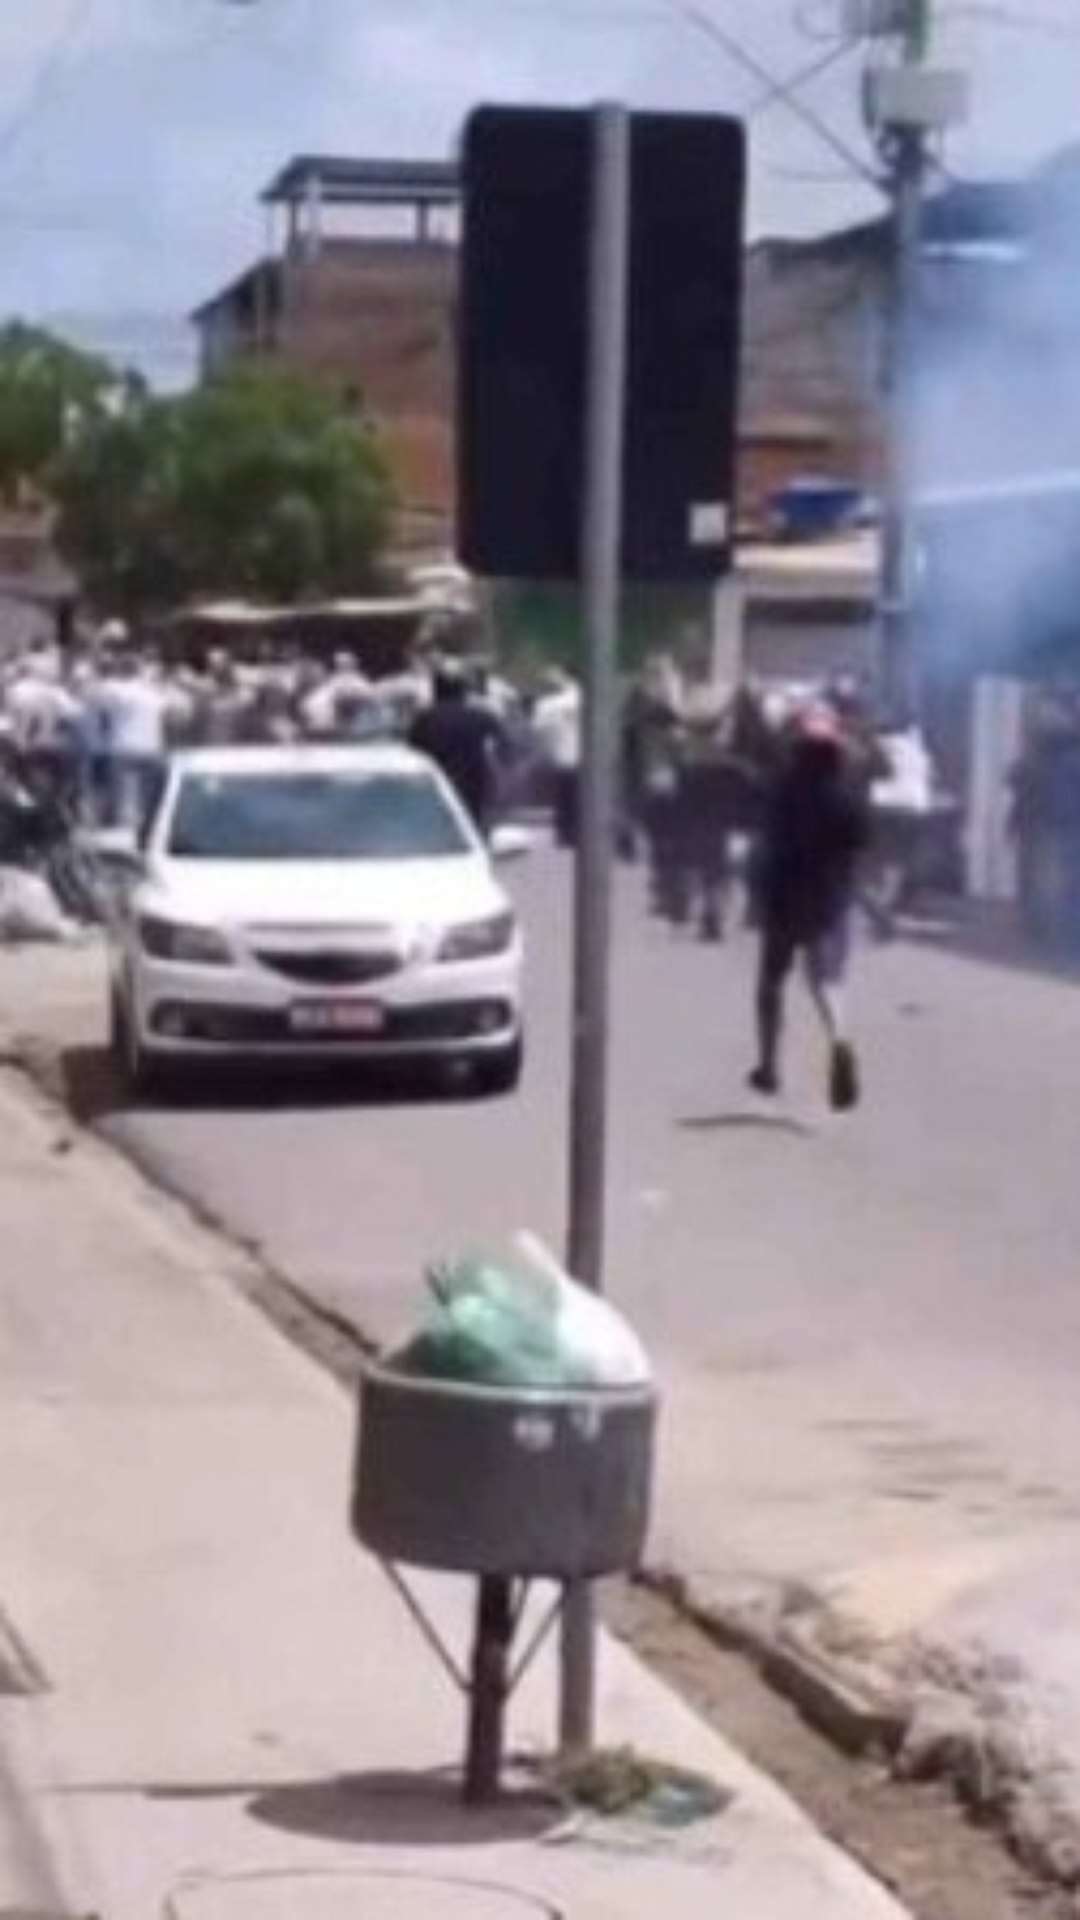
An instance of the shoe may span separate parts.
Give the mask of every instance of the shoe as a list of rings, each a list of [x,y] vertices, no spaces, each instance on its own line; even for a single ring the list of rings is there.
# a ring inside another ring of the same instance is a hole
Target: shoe
[[[781,1085],[779,1076],[775,1069],[759,1065],[748,1077],[748,1084],[751,1090],[763,1095],[771,1097],[779,1094]]]
[[[857,1057],[851,1045],[845,1042],[838,1042],[832,1049],[829,1084],[829,1098],[832,1109],[837,1112],[850,1112],[858,1106],[861,1092]]]

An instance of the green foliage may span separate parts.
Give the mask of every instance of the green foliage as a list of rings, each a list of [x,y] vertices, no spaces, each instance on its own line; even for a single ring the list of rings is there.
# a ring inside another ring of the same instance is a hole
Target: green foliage
[[[70,445],[129,388],[130,377],[119,375],[107,362],[75,348],[48,333],[16,321],[0,328],[0,496],[11,502],[26,483],[47,491],[56,465],[66,445]]]
[[[183,535],[175,514],[175,480],[178,466],[175,403],[140,396],[118,411],[95,421],[66,451],[53,480],[60,511],[59,539],[62,550],[79,572],[92,600],[115,611],[133,612],[145,606],[168,605],[183,596],[187,580]]]
[[[296,375],[274,369],[246,368],[178,398],[158,399],[132,391],[123,404],[89,421],[61,460],[54,482],[61,509],[60,542],[99,603],[124,610],[171,604],[191,594],[215,592],[278,601],[369,588],[388,533],[392,494],[383,455],[367,427],[342,413],[330,392]]]

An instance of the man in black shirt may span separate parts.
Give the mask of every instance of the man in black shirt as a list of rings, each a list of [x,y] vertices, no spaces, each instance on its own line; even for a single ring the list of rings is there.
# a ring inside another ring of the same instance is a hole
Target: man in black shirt
[[[470,703],[464,674],[447,664],[435,675],[434,704],[417,716],[410,733],[410,743],[438,765],[460,797],[481,832],[486,835],[492,826],[497,794],[498,764],[503,744],[503,728],[490,708]]]
[[[797,956],[803,954],[808,984],[830,1045],[829,1091],[831,1104],[838,1112],[852,1109],[859,1100],[858,1062],[845,1028],[843,994],[850,950],[850,922],[858,862],[869,837],[869,808],[850,767],[834,716],[823,708],[804,716],[787,765],[776,784],[765,827],[759,881],[762,945],[757,998],[760,1057],[749,1084],[758,1092],[774,1095],[780,1088],[779,1058],[785,985]]]

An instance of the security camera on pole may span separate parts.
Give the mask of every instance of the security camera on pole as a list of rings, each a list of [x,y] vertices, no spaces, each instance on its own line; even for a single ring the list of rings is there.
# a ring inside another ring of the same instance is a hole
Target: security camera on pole
[[[887,704],[898,716],[913,717],[919,705],[919,675],[914,633],[914,557],[912,435],[922,241],[922,209],[935,140],[966,117],[969,88],[965,74],[929,65],[932,0],[848,0],[848,27],[854,35],[871,40],[892,57],[872,58],[866,70],[864,100],[867,121],[886,167],[885,182],[891,203],[892,241],[889,265],[884,372],[886,435],[880,595],[880,677]]]

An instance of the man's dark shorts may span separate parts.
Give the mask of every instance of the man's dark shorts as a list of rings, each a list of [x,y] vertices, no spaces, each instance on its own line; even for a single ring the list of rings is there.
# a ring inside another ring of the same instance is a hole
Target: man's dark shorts
[[[788,977],[799,953],[803,954],[808,977],[816,984],[826,987],[838,987],[844,985],[849,967],[851,944],[851,916],[847,912],[820,929],[810,932],[803,927],[780,921],[766,923],[763,940],[762,977],[768,984],[779,984]]]

